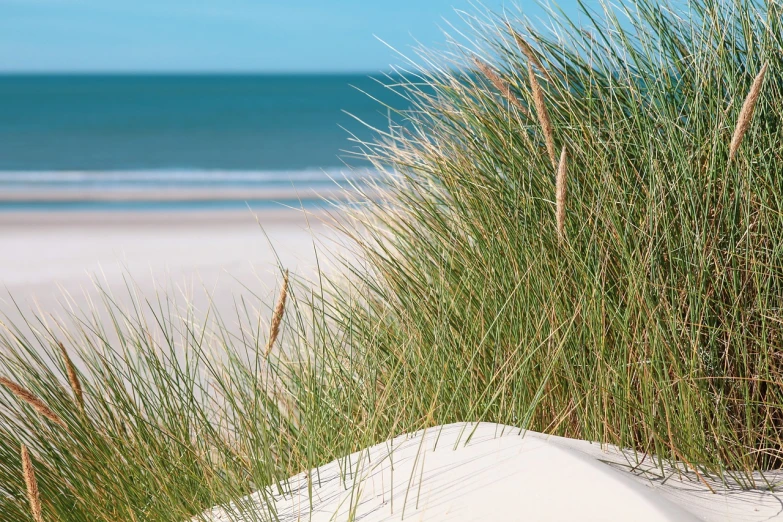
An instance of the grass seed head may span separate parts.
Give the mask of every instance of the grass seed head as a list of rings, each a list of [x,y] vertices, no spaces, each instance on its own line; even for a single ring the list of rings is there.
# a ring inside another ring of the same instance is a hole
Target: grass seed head
[[[43,522],[42,509],[38,487],[32,462],[27,447],[22,444],[21,452],[22,471],[27,493],[28,500],[33,518],[35,522]]]
[[[269,336],[265,352],[265,356],[268,356],[279,334],[279,330],[285,310],[285,305],[287,297],[288,287],[288,270],[286,270],[284,276],[282,287],[272,317]]]
[[[66,369],[69,382],[79,409],[84,413],[84,401],[82,388],[76,369],[63,344],[60,341],[59,345]]]
[[[554,142],[553,129],[547,110],[543,92],[538,81],[531,65],[528,62],[528,70],[531,87],[534,101],[538,118],[544,134],[547,150],[553,167],[557,167],[557,162]]]
[[[764,76],[768,67],[768,63],[765,63],[753,81],[751,88],[742,106],[730,144],[730,161],[733,160],[740,146],[744,136],[751,123],[756,104],[760,95],[763,82]]]
[[[519,100],[511,91],[510,87],[489,65],[478,58],[474,58],[474,62],[478,68],[484,75],[507,100],[525,116],[529,116],[528,110],[523,106]]]
[[[551,80],[551,78],[538,57],[536,53],[523,37],[509,24],[506,24],[520,49],[523,53],[534,66],[546,76],[547,80]]]
[[[27,403],[32,407],[40,414],[46,418],[64,428],[66,427],[66,423],[38,398],[28,390],[4,377],[0,377],[0,383],[8,389],[19,399]]]

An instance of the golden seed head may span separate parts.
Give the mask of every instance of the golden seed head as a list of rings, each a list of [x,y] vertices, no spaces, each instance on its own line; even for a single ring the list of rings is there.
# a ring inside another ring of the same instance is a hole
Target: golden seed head
[[[511,91],[510,87],[489,65],[478,58],[474,57],[474,62],[478,68],[482,73],[508,101],[510,103],[522,113],[526,116],[529,116],[529,113],[516,96]]]
[[[528,59],[529,63],[532,63],[540,71],[544,74],[547,80],[551,81],[551,78],[533,49],[523,37],[509,24],[507,24],[507,28],[511,33],[520,49]]]
[[[768,67],[768,63],[765,63],[753,81],[751,88],[742,106],[730,144],[730,154],[729,161],[733,160],[742,142],[743,138],[751,123],[756,104],[760,95],[764,77]]]
[[[557,163],[552,126],[547,110],[543,92],[538,81],[531,65],[528,62],[528,70],[532,92],[538,118],[544,134],[547,150],[553,167],[557,167]]]
[[[39,399],[28,390],[4,377],[0,377],[0,384],[6,387],[10,391],[19,399],[27,403],[32,407],[40,414],[55,423],[64,428],[66,427],[65,422],[59,417],[47,406]]]
[[[42,509],[38,487],[32,462],[27,447],[22,444],[21,449],[22,472],[26,487],[28,499],[32,515],[35,522],[43,522]]]
[[[76,369],[63,344],[60,341],[59,345],[66,369],[69,382],[76,401],[78,406],[83,413],[84,410],[84,402],[83,393]]]
[[[284,314],[288,288],[288,279],[289,277],[288,270],[285,270],[282,287],[272,317],[269,336],[265,352],[265,356],[268,356],[279,334],[280,325]]]

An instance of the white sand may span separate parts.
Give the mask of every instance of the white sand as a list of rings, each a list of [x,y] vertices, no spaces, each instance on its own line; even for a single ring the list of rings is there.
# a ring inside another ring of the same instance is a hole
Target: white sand
[[[365,522],[404,520],[451,521],[684,521],[755,521],[783,519],[783,494],[758,490],[744,491],[712,481],[714,495],[692,474],[665,466],[662,472],[651,462],[637,466],[632,453],[583,441],[544,436],[530,431],[521,437],[519,429],[486,423],[476,425],[454,424],[400,437],[294,477],[281,486],[283,494],[275,487],[239,500],[235,505],[215,509],[204,516],[212,522],[255,520],[247,512],[263,513],[272,505],[281,522],[347,520],[351,514]],[[769,475],[769,479],[783,480],[783,473]],[[312,481],[312,503],[308,491],[308,480]]]
[[[315,273],[317,245],[322,266],[328,266],[328,257],[336,251],[344,251],[333,243],[334,236],[321,221],[327,219],[323,214],[306,216],[295,209],[252,213],[248,210],[236,212],[146,212],[126,213],[120,212],[0,213],[0,314],[16,324],[21,318],[17,306],[26,313],[35,308],[45,315],[66,316],[65,309],[78,310],[99,299],[96,281],[124,307],[130,303],[129,282],[138,289],[140,299],[155,299],[157,293],[169,293],[182,307],[186,304],[194,308],[196,317],[203,316],[209,303],[230,316],[238,299],[245,297],[253,306],[273,303],[281,278],[276,256],[282,266],[303,277],[312,277]]]

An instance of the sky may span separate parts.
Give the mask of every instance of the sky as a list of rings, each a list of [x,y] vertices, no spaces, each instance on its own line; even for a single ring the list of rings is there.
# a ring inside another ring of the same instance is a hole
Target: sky
[[[277,0],[0,0],[0,72],[363,72],[384,70],[401,61],[379,38],[408,55],[418,41],[429,48],[444,43],[443,29],[448,27],[444,19],[459,23],[455,9],[475,10],[467,0]],[[540,16],[543,11],[530,0],[482,0],[481,4],[497,12],[522,4],[528,17]],[[576,0],[564,0],[561,4],[574,4]]]

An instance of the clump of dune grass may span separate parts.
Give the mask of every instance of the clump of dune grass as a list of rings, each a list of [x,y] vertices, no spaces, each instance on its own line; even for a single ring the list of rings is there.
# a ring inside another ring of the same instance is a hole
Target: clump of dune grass
[[[746,478],[750,470],[780,467],[782,454],[783,397],[780,341],[783,335],[783,193],[781,188],[783,41],[779,3],[688,2],[686,6],[644,1],[584,14],[594,25],[578,26],[554,11],[551,32],[511,18],[469,17],[475,39],[459,43],[444,65],[394,89],[415,108],[399,112],[400,129],[364,146],[367,155],[389,172],[387,198],[370,205],[357,219],[378,221],[371,240],[359,240],[373,270],[363,281],[374,297],[350,317],[352,333],[361,353],[382,353],[397,385],[434,391],[420,395],[418,407],[398,402],[394,409],[438,423],[481,418],[566,436],[605,441],[685,462],[694,470]],[[476,60],[490,65],[538,118],[523,122],[510,119],[502,105],[485,94]],[[555,147],[565,147],[558,164]]]
[[[656,458],[678,460],[701,477],[715,474],[749,487],[765,487],[750,472],[783,466],[783,186],[779,182],[783,149],[783,28],[779,3],[697,1],[673,4],[644,1],[583,13],[581,26],[552,11],[551,31],[510,14],[465,16],[472,30],[445,55],[421,54],[425,68],[389,76],[389,88],[399,94],[400,108],[374,141],[360,143],[365,157],[381,168],[372,193],[356,195],[338,226],[353,242],[358,258],[337,275],[321,274],[315,286],[283,277],[277,302],[240,303],[233,311],[207,310],[208,325],[167,301],[137,302],[127,311],[105,295],[102,315],[88,310],[68,323],[38,319],[5,328],[0,340],[0,520],[33,520],[17,453],[21,444],[35,454],[39,495],[51,520],[184,520],[255,490],[285,492],[285,478],[401,433],[444,423],[480,420],[629,447]],[[276,520],[272,502],[265,502],[249,519]],[[79,368],[82,404],[70,380],[70,364]],[[67,363],[58,340],[69,347]]]

